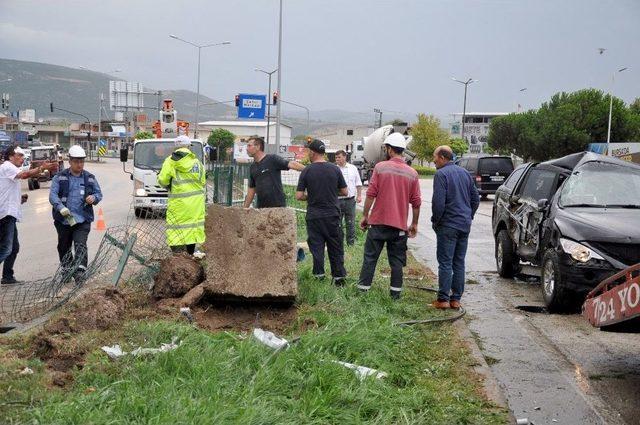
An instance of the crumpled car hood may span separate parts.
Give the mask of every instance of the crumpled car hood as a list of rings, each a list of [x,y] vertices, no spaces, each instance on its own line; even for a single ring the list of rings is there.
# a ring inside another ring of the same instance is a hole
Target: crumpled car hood
[[[578,241],[585,241],[619,243],[640,243],[640,209],[606,208],[558,208],[555,219],[555,223],[563,236]]]

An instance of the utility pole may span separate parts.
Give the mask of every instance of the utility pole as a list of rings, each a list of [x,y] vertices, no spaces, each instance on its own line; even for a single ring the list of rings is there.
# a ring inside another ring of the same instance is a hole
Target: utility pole
[[[103,93],[99,93],[99,105],[98,126],[98,135],[97,140],[98,138],[97,149],[97,157],[98,163],[100,160],[100,155],[99,148],[100,150],[101,132],[102,108],[103,97]]]
[[[282,14],[283,0],[279,0],[279,33],[278,56],[278,63],[277,70],[278,68],[277,89],[278,97],[282,98],[281,86],[282,68]],[[276,106],[277,106],[276,129],[276,154],[280,154],[280,138],[281,116],[281,102],[278,102]]]
[[[461,138],[466,140],[464,137],[465,125],[466,111],[466,107],[467,91],[468,85],[474,82],[476,82],[479,80],[474,80],[471,78],[465,81],[461,81],[453,77],[452,76],[452,80],[462,84],[465,86],[464,95],[463,112],[462,119]]]
[[[271,97],[272,96],[271,89],[271,84],[272,74],[278,71],[277,69],[270,72],[262,69],[255,68],[254,71],[263,73],[268,75],[268,79],[267,110],[267,122],[266,137],[267,145],[269,145],[270,139],[270,121],[271,115],[270,110],[272,102]]]
[[[612,74],[611,83],[611,88],[609,96],[610,98],[609,113],[608,120],[607,141],[607,153],[609,149],[609,147],[611,130],[612,112],[612,105],[613,93],[612,95],[613,87],[614,83],[615,73]],[[619,73],[624,71],[627,70],[627,66],[623,68],[617,70],[618,74]]]

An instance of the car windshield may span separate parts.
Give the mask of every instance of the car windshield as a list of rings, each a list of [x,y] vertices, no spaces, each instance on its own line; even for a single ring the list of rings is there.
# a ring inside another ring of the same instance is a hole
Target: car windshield
[[[169,157],[176,148],[172,142],[140,142],[135,145],[134,156],[134,167],[146,169],[160,170],[165,159],[165,158]],[[203,160],[203,149],[201,143],[192,143],[191,149],[201,162]]]
[[[640,208],[640,170],[633,167],[615,164],[599,162],[589,162],[573,172],[562,188],[559,201],[561,207],[607,207]]]
[[[32,150],[31,157],[32,155],[32,160],[46,160],[53,159],[54,157],[54,150],[52,149],[39,149],[35,150]]]

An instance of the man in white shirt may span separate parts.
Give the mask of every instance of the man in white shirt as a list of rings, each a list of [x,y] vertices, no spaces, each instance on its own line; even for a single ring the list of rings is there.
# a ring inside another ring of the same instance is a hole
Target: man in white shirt
[[[348,192],[348,196],[339,196],[340,218],[340,224],[345,223],[345,232],[347,245],[352,246],[355,240],[355,213],[356,203],[361,203],[361,194],[362,184],[359,171],[356,166],[347,162],[347,153],[343,150],[336,151],[336,163],[341,171],[347,184]]]
[[[3,266],[1,285],[21,283],[15,279],[13,267],[19,250],[18,234],[16,223],[21,220],[21,204],[27,201],[27,194],[21,195],[20,179],[25,179],[38,176],[46,169],[54,168],[55,163],[48,164],[26,171],[20,171],[24,161],[24,151],[19,147],[11,147],[4,153],[4,161],[0,167],[0,262]]]

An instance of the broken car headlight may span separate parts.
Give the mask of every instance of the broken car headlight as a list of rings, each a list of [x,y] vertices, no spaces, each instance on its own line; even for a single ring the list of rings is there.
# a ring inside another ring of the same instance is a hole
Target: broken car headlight
[[[604,258],[594,251],[586,246],[574,241],[567,239],[561,238],[560,243],[564,252],[570,255],[575,260],[579,262],[585,263],[592,259],[604,260]]]

